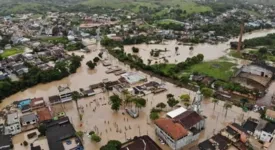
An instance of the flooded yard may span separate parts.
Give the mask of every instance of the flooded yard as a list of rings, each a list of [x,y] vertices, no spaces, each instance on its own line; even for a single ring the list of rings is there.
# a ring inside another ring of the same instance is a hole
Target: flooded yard
[[[118,112],[112,111],[108,103],[108,99],[111,93],[103,93],[87,98],[83,98],[79,100],[79,105],[82,109],[84,113],[82,122],[80,122],[76,107],[75,102],[70,102],[53,106],[52,110],[56,113],[61,112],[65,112],[70,119],[77,131],[83,131],[87,134],[84,135],[84,147],[87,149],[97,150],[109,140],[116,139],[124,142],[128,139],[141,135],[147,134],[165,150],[170,149],[165,145],[161,145],[155,134],[155,129],[154,124],[149,118],[150,110],[161,102],[167,103],[166,94],[170,93],[174,94],[176,98],[183,94],[190,94],[192,100],[195,93],[186,89],[181,88],[169,83],[164,83],[168,91],[156,95],[150,94],[144,97],[147,101],[146,107],[141,109],[139,117],[135,119],[131,118],[125,111],[122,106]],[[111,81],[116,80],[120,77],[113,74],[106,74],[107,67],[104,67],[100,62],[95,70],[89,70],[86,64],[87,61],[92,59],[97,56],[102,46],[99,45],[95,46],[90,46],[91,52],[87,54],[78,52],[74,53],[77,55],[84,55],[85,57],[82,62],[82,66],[78,69],[76,73],[68,77],[61,80],[45,84],[40,84],[24,91],[15,94],[5,99],[0,105],[0,110],[15,101],[28,98],[43,97],[49,105],[47,97],[58,94],[57,87],[62,84],[66,84],[70,87],[72,91],[82,88],[86,88],[90,85],[98,83],[105,79]],[[201,135],[199,142],[211,137],[215,133],[216,133],[226,126],[230,122],[236,122],[240,123],[249,117],[259,118],[259,114],[252,112],[244,113],[242,109],[234,106],[228,110],[228,114],[225,118],[225,110],[223,107],[224,102],[220,101],[216,107],[215,112],[213,109],[213,104],[209,99],[202,102],[202,114],[207,117],[206,122],[206,128]],[[179,45],[179,51],[180,55],[176,56],[174,55],[176,43],[175,41],[169,41],[168,45],[144,45],[146,44],[137,45],[140,49],[139,55],[141,55],[146,62],[150,55],[150,50],[153,48],[159,48],[164,49],[166,46],[169,51],[167,55],[171,55],[168,62],[174,62],[175,60],[182,61],[188,57],[201,53],[205,55],[205,60],[210,60],[218,58],[226,54],[224,50],[229,47],[227,43],[216,45],[201,44],[194,46],[194,50],[190,53],[188,46]],[[20,145],[24,140],[24,134],[18,134],[13,138],[16,150],[27,149]],[[113,66],[118,66],[125,70],[130,71],[130,67],[107,55]],[[91,141],[88,135],[89,131],[95,131],[103,140],[99,143],[95,143]],[[263,36],[269,33],[275,32],[275,30],[265,30],[246,35],[243,37],[248,38],[259,36]],[[160,79],[154,78],[142,73],[140,73],[147,77],[149,81],[155,81],[162,82]],[[126,46],[125,49],[131,52],[131,46]],[[166,108],[165,112],[173,109],[170,108]],[[40,141],[45,143],[45,138]],[[42,149],[47,150],[46,146]],[[165,117],[165,113],[163,113],[163,117]]]

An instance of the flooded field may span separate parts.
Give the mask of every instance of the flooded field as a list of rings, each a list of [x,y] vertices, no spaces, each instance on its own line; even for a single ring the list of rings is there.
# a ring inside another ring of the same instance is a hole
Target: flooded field
[[[170,149],[165,145],[161,145],[154,132],[154,124],[149,118],[150,110],[160,102],[167,102],[166,94],[171,93],[177,97],[182,94],[190,94],[193,99],[195,93],[191,91],[177,87],[175,85],[168,83],[164,84],[169,91],[155,95],[150,94],[144,98],[147,99],[147,103],[146,107],[141,109],[140,115],[137,119],[133,119],[125,113],[123,106],[119,112],[113,112],[108,104],[108,98],[112,93],[107,93],[97,94],[96,96],[85,98],[79,100],[79,106],[83,107],[83,122],[80,122],[77,113],[75,102],[71,102],[60,105],[53,106],[53,110],[57,112],[65,111],[67,116],[68,116],[78,132],[80,130],[87,133],[84,137],[84,145],[86,149],[97,150],[109,140],[117,139],[123,142],[135,136],[148,134],[153,139],[165,150]],[[98,45],[89,47],[92,51],[88,54],[77,52],[75,54],[85,56],[81,66],[75,74],[61,80],[45,84],[40,84],[24,91],[15,94],[5,99],[0,105],[0,109],[18,100],[37,97],[43,97],[48,103],[48,97],[54,95],[58,94],[57,87],[62,84],[68,84],[72,90],[78,90],[81,88],[86,88],[90,85],[100,82],[104,79],[108,78],[110,82],[119,78],[113,74],[107,74],[104,72],[108,69],[101,64],[99,64],[95,70],[89,70],[86,64],[87,61],[92,59],[97,56],[102,46]],[[251,116],[255,118],[259,118],[259,114],[251,112],[245,113],[239,108],[234,106],[228,110],[228,115],[225,119],[225,109],[223,109],[223,102],[220,101],[214,112],[213,109],[213,103],[209,100],[205,100],[202,105],[203,110],[202,114],[207,117],[206,124],[206,128],[199,141],[202,141],[210,137],[226,126],[230,122],[236,122],[240,123],[245,119]],[[194,47],[193,55],[200,53],[204,54],[206,60],[215,59],[224,55],[225,54],[224,50],[228,48],[228,43],[222,43],[224,44],[215,45],[201,44]],[[16,150],[29,149],[29,147],[24,147],[19,145],[24,141],[24,134],[19,134],[13,138]],[[95,131],[101,136],[102,140],[100,143],[93,143],[88,136],[89,131]],[[178,56],[179,61],[189,57],[189,47],[179,46],[179,52],[182,54]],[[130,71],[129,67],[120,62],[108,55],[107,56],[112,64],[120,67],[123,69]],[[261,31],[251,34],[246,35],[245,38],[249,38],[259,36],[263,36],[269,33],[275,32],[275,30],[268,30],[266,31]],[[152,46],[158,46],[160,49],[170,45],[171,55],[174,51],[175,45],[175,41],[171,41],[169,45],[150,45],[149,53]],[[140,50],[140,54],[146,57],[150,57],[150,54],[145,51],[147,50]],[[160,79],[154,78],[146,75],[149,81],[156,81],[161,82]],[[127,45],[126,49],[130,49],[132,47]],[[166,111],[170,111],[172,109],[167,107]],[[45,143],[45,139],[42,139],[42,143]],[[162,116],[166,116],[164,112]],[[147,53],[142,54],[143,51]],[[46,145],[44,149],[47,150]],[[147,47],[142,44],[141,46]]]
[[[132,47],[140,48],[139,49],[139,53],[135,54],[142,58],[145,64],[146,64],[148,59],[152,60],[152,64],[153,64],[157,61],[158,63],[163,62],[162,56],[163,57],[165,57],[169,62],[170,63],[175,63],[183,61],[188,57],[196,56],[199,53],[204,55],[204,60],[212,60],[217,59],[225,55],[226,55],[226,50],[230,47],[229,43],[232,41],[236,41],[239,39],[235,38],[234,38],[229,41],[224,43],[220,43],[216,45],[206,44],[198,44],[193,46],[193,50],[190,50],[190,46],[184,45],[178,45],[177,41],[173,40],[174,41],[167,41],[162,44],[149,44],[151,45],[144,44],[130,45],[124,46],[125,52],[129,53],[133,53],[132,51]],[[266,35],[271,33],[275,33],[275,29],[271,29],[273,30],[262,30],[251,33],[250,34],[246,34],[243,36],[243,40],[258,37],[266,36]],[[153,49],[163,50],[167,49],[167,51],[165,52],[161,52],[159,56],[160,57],[152,57],[149,52]],[[178,51],[176,54],[175,47],[178,47]]]

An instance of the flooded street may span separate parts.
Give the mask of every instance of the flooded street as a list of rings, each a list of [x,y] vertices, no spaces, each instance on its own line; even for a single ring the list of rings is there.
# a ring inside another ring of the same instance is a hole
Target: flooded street
[[[133,54],[132,53],[132,47],[140,48],[139,49],[139,53],[135,54],[142,58],[145,64],[147,64],[147,60],[149,59],[153,61],[152,64],[153,64],[157,61],[158,63],[163,61],[162,57],[165,57],[169,62],[170,63],[175,63],[183,61],[187,58],[190,57],[195,56],[200,53],[204,55],[204,60],[212,60],[217,59],[225,55],[226,55],[226,50],[230,47],[229,43],[232,41],[236,41],[239,39],[237,38],[233,38],[227,42],[216,44],[218,45],[204,44],[198,44],[193,46],[193,50],[191,51],[189,50],[190,46],[184,45],[179,45],[178,46],[177,41],[173,40],[174,41],[167,41],[163,43],[165,44],[149,44],[151,45],[144,44],[130,45],[124,46],[125,52]],[[251,33],[246,34],[243,36],[243,40],[258,37],[266,36],[266,35],[271,33],[275,33],[275,29],[270,29],[272,30],[262,30]],[[159,56],[160,57],[153,57],[149,54],[152,49],[165,50],[166,47],[167,51],[165,52],[161,52]],[[175,47],[179,48],[177,53],[176,54]]]
[[[139,117],[135,119],[131,118],[128,114],[122,114],[124,111],[122,106],[119,112],[112,111],[108,102],[108,98],[112,93],[102,93],[95,96],[80,99],[78,103],[83,107],[84,114],[83,117],[83,122],[80,122],[77,113],[75,102],[66,103],[52,106],[54,111],[66,112],[77,131],[81,130],[87,133],[84,136],[84,147],[89,150],[97,150],[109,140],[116,139],[124,142],[128,139],[132,138],[136,136],[148,134],[155,141],[165,150],[170,149],[165,145],[161,145],[155,134],[155,129],[154,124],[149,118],[150,110],[161,102],[167,103],[166,94],[170,93],[174,94],[176,98],[183,94],[190,94],[192,100],[195,93],[186,89],[181,88],[169,83],[164,83],[168,91],[156,95],[150,94],[144,97],[147,101],[146,107],[141,109]],[[89,70],[85,63],[97,56],[101,49],[100,45],[90,47],[92,53],[87,53],[75,52],[76,55],[84,55],[85,57],[82,62],[82,66],[78,69],[76,73],[59,81],[38,85],[21,92],[15,94],[3,100],[3,101],[0,105],[0,109],[11,104],[15,101],[28,98],[43,97],[48,104],[48,97],[54,95],[58,94],[57,87],[62,84],[68,84],[72,91],[82,88],[86,88],[90,85],[98,83],[107,78],[110,81],[116,80],[120,77],[113,74],[106,74],[107,67],[104,67],[100,62],[95,70]],[[205,100],[202,104],[203,111],[202,114],[207,117],[206,122],[206,128],[199,141],[202,141],[210,137],[226,126],[230,122],[236,122],[240,123],[245,119],[251,116],[258,119],[260,114],[252,112],[245,113],[239,108],[234,106],[228,110],[228,114],[225,119],[225,109],[223,109],[224,102],[220,101],[216,107],[215,112],[213,109],[213,103],[209,100]],[[166,48],[171,51],[166,52],[172,57],[165,57],[172,63],[177,59],[178,61],[182,61],[189,57],[200,53],[204,54],[206,60],[216,59],[226,54],[225,50],[229,48],[228,42],[216,45],[203,44],[195,45],[192,53],[190,55],[189,46],[185,46],[179,45],[179,51],[180,55],[174,56],[176,44],[174,40],[165,45],[147,45],[143,44],[136,46],[140,48],[139,55],[142,55],[142,58],[147,61],[150,57],[150,49],[155,48],[163,49]],[[23,133],[13,137],[15,148],[16,150],[27,149],[30,147],[20,146],[24,138]],[[244,38],[249,38],[261,36],[264,36],[269,33],[274,33],[275,30],[263,30],[254,33],[245,35]],[[125,70],[130,71],[130,68],[112,57],[108,55],[108,57],[114,67],[116,65]],[[100,143],[92,142],[88,136],[89,131],[95,131],[102,139]],[[156,81],[161,82],[160,79],[154,78],[146,75],[149,81]],[[132,52],[131,50],[131,46],[125,46],[126,51]],[[165,111],[169,111],[172,109],[167,107]],[[163,112],[163,117],[166,115]]]

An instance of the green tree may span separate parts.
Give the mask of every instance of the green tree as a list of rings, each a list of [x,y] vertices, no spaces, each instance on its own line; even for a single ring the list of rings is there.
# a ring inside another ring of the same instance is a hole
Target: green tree
[[[177,53],[179,48],[180,47],[175,47],[175,52]]]
[[[197,59],[200,61],[198,62],[202,62],[204,59],[204,55],[203,54],[198,54],[197,57]]]
[[[232,104],[228,102],[224,103],[224,106],[222,106],[226,109],[225,116],[226,117],[227,117],[227,113],[229,108],[232,108]]]
[[[119,110],[121,105],[122,105],[122,101],[119,97],[118,95],[112,95],[114,96],[110,96],[109,100],[110,98],[109,102],[111,103],[111,109],[115,111],[118,111]]]
[[[96,57],[92,60],[96,63],[100,60],[99,57]]]
[[[139,98],[134,98],[134,100],[133,100],[135,104],[135,105],[138,109],[139,110],[141,108],[146,106],[146,100],[142,98],[138,97]]]
[[[39,131],[41,135],[45,136],[46,132],[46,126],[44,124],[40,124],[38,128],[38,132]]]
[[[248,104],[248,99],[244,98],[243,98],[239,101],[241,101],[243,108],[247,102]]]
[[[167,102],[168,104],[171,108],[177,105],[179,102],[178,100],[175,100],[175,98],[170,98],[170,100],[169,98]]]
[[[121,147],[121,142],[116,140],[111,140],[109,141],[108,142],[108,143],[100,148],[100,150],[119,150]]]
[[[76,135],[82,139],[83,139],[84,133],[83,131],[78,131],[77,130]]]
[[[215,110],[215,108],[219,101],[218,99],[213,99],[212,102],[214,103],[214,107],[213,110]]]
[[[86,63],[86,64],[90,69],[94,69],[96,65],[97,64],[93,63],[91,60]]]
[[[150,118],[151,120],[155,120],[159,118],[159,114],[156,112],[151,112],[150,114]]]
[[[139,48],[133,47],[132,48],[133,53],[138,53],[139,52]]]
[[[190,100],[190,96],[188,94],[184,94],[180,96],[181,101],[185,102],[189,102]]]
[[[170,93],[166,95],[167,99],[173,98],[174,96],[174,95]]]
[[[190,105],[190,103],[189,102],[184,102],[184,104],[186,107],[187,109]]]
[[[266,54],[268,50],[266,50],[268,49],[264,47],[259,49],[259,53],[262,55]]]
[[[100,137],[96,134],[95,133],[91,136],[91,140],[97,142],[97,143],[101,141],[101,137]]]
[[[162,102],[161,102],[157,104],[156,107],[162,109],[166,108],[166,104]]]
[[[203,95],[207,98],[211,97],[213,94],[213,90],[208,88],[202,88],[202,90],[201,91]]]

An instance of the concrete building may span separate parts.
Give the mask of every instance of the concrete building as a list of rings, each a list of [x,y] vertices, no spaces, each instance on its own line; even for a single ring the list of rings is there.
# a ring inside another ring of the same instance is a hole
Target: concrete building
[[[70,89],[67,85],[62,85],[58,87],[59,95],[61,102],[67,102],[72,100],[72,93]]]
[[[6,116],[5,134],[5,135],[9,135],[9,134],[13,135],[17,134],[21,132],[21,129],[20,120],[17,112],[13,112],[15,113],[11,113]]]
[[[158,137],[164,141],[167,145],[174,150],[178,150],[183,148],[185,146],[195,141],[199,138],[200,133],[205,127],[205,119],[196,112],[191,110],[184,111],[183,109],[177,109],[177,110],[173,112],[173,111],[169,114],[170,118],[164,118],[158,119],[155,121],[156,127],[156,133]],[[184,112],[176,116],[174,114],[181,111],[183,111]]]
[[[270,121],[273,122],[275,122],[275,111],[271,110],[272,109],[267,109],[266,111],[265,118]]]

